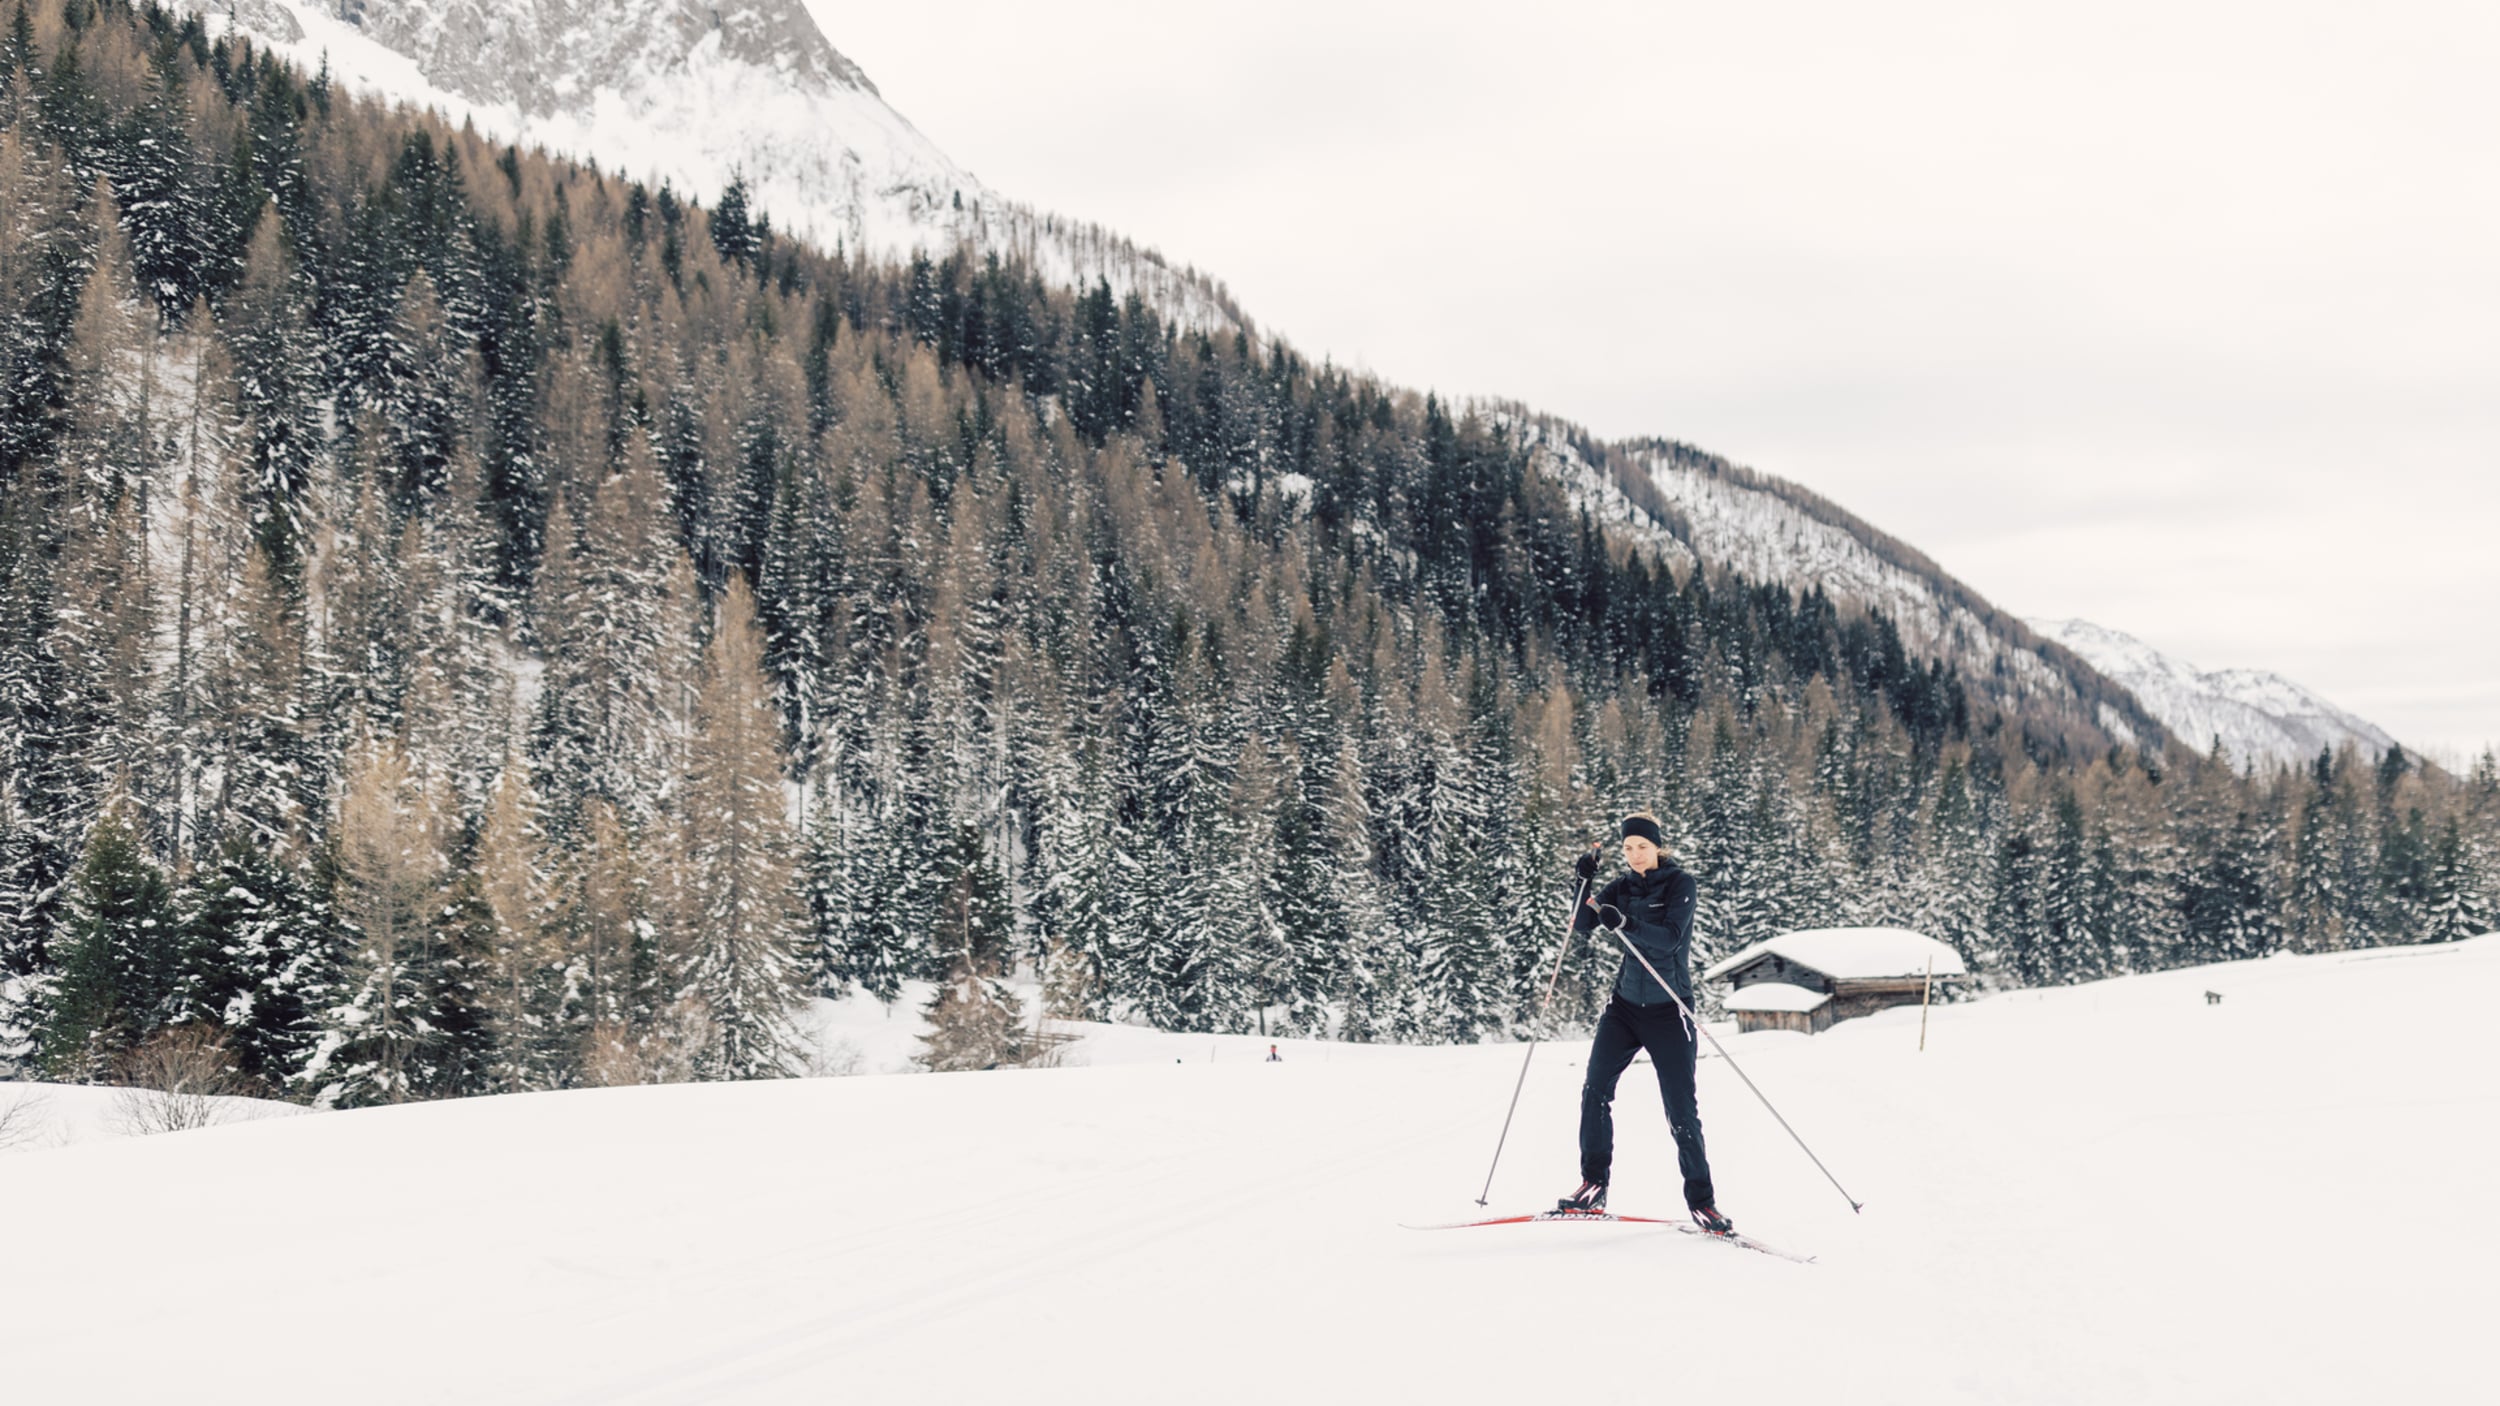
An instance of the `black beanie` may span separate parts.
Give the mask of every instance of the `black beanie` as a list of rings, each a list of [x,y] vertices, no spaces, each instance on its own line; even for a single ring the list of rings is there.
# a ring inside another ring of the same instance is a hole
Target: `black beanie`
[[[1624,818],[1621,824],[1621,838],[1642,837],[1657,847],[1664,847],[1664,836],[1656,820],[1646,815],[1633,815]]]

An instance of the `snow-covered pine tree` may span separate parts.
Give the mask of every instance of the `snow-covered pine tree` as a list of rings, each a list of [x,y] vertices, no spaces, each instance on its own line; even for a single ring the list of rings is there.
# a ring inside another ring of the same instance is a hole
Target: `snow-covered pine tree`
[[[193,964],[184,985],[191,1016],[218,1027],[242,1077],[273,1093],[308,1062],[321,1037],[321,1015],[342,1000],[339,932],[328,906],[308,883],[305,875],[245,836],[228,838],[194,874],[189,890],[184,947]]]
[[[2286,939],[2293,950],[2303,952],[2332,951],[2349,945],[2354,904],[2346,886],[2345,857],[2353,841],[2346,831],[2359,820],[2348,789],[2340,785],[2333,751],[2324,747],[2309,767],[2292,832],[2292,849],[2285,905]]]
[[[2466,802],[2468,813],[2479,826],[2488,827],[2500,823],[2500,748],[2487,747],[2474,762],[2467,779]]]
[[[1007,902],[1003,876],[986,852],[978,830],[958,823],[938,866],[948,875],[932,917],[933,943],[950,954],[945,974],[923,1011],[929,1026],[919,1061],[933,1071],[988,1069],[1022,1061],[1028,1044],[1020,1002],[1003,981],[1013,963],[1012,915]]]
[[[1387,924],[1376,872],[1372,822],[1358,743],[1350,737],[1340,743],[1319,814],[1319,851],[1328,868],[1326,890],[1331,927],[1302,951],[1302,987],[1317,997],[1306,1016],[1311,1033],[1318,1033],[1332,1009],[1343,1037],[1368,1040],[1378,1029],[1378,973]]]
[[[1309,758],[1290,736],[1281,742],[1280,776],[1267,884],[1276,930],[1277,953],[1262,971],[1262,1011],[1276,1006],[1275,1029],[1287,1033],[1305,1033],[1326,1028],[1334,967],[1342,937],[1333,896],[1332,856],[1326,851],[1325,808],[1334,752],[1324,759]]]
[[[2422,799],[2423,779],[2415,760],[2396,746],[2380,756],[2374,775],[2372,816],[2376,851],[2372,865],[2369,925],[2373,944],[2416,942],[2427,924],[2433,837]]]
[[[807,957],[814,987],[822,995],[838,998],[846,994],[856,977],[850,962],[857,945],[858,866],[862,856],[849,831],[852,819],[847,799],[837,790],[819,798],[803,840],[798,876],[805,913]]]
[[[1267,1034],[1271,1010],[1288,1004],[1294,966],[1281,915],[1287,896],[1279,884],[1279,833],[1284,794],[1294,784],[1270,752],[1268,740],[1254,732],[1245,737],[1232,769],[1232,784],[1219,827],[1207,898],[1214,908],[1218,947],[1229,955],[1238,977],[1235,993],[1222,1010],[1210,1012],[1209,1027],[1220,1030],[1256,1029]]]
[[[429,1097],[461,1097],[498,1091],[496,1032],[485,989],[495,974],[496,923],[475,865],[476,835],[455,816],[455,804],[440,778],[419,778],[419,786],[445,797],[447,869],[430,916],[432,956],[440,974],[428,1018],[431,1031],[422,1086]]]
[[[775,486],[772,515],[755,588],[766,640],[766,664],[799,761],[807,816],[812,828],[820,794],[834,782],[827,764],[839,742],[833,710],[826,708],[846,631],[842,596],[843,544],[839,515],[821,465],[813,453],[789,461]]]
[[[894,1001],[904,981],[920,979],[944,970],[944,957],[933,945],[929,918],[945,878],[939,859],[946,836],[942,817],[945,800],[937,787],[941,745],[925,699],[907,693],[902,678],[892,682],[896,695],[879,730],[876,750],[885,761],[872,811],[859,831],[855,880],[860,899],[851,928],[854,940],[847,966],[857,980],[881,1001]]]
[[[103,1079],[115,1059],[180,1014],[178,998],[186,963],[171,883],[146,852],[125,797],[108,801],[89,831],[84,854],[74,876],[52,977],[41,989],[34,1025],[40,1060],[49,1077],[68,1083]]]
[[[517,743],[510,643],[499,623],[506,612],[496,579],[492,530],[479,499],[479,470],[473,455],[455,450],[448,485],[415,532],[402,533],[400,572],[411,607],[409,626],[411,676],[403,711],[413,764],[439,774],[458,815],[481,816],[500,770]]]
[[[236,235],[215,199],[217,174],[198,135],[179,66],[157,84],[131,121],[117,180],[138,284],[159,323],[172,326],[213,290],[218,252]]]
[[[76,749],[59,705],[65,689],[61,662],[47,647],[55,618],[49,576],[23,494],[0,497],[0,804],[7,806],[7,823],[0,827],[0,978],[33,974],[48,966],[47,947],[57,921],[64,878],[76,863],[83,826],[78,814],[83,798],[76,785]]]
[[[1117,896],[1112,891],[1113,800],[1099,749],[1079,744],[1037,759],[1035,881],[1032,911],[1045,959],[1050,1013],[1064,1019],[1103,1019],[1107,1013],[1107,961],[1119,944],[1112,917]]]
[[[2430,942],[2456,941],[2490,932],[2495,926],[2490,858],[2466,832],[2458,817],[2451,815],[2441,824],[2431,855],[2428,898],[2422,940]]]
[[[1811,875],[1810,840],[1786,782],[1785,765],[1766,747],[1749,751],[1738,743],[1730,719],[1723,716],[1715,726],[1703,794],[1695,860],[1701,897],[1695,932],[1713,934],[1729,953],[1777,935],[1789,922],[1794,896]]]
[[[1923,880],[1918,929],[1952,945],[1973,974],[1994,974],[2002,965],[2002,944],[1988,926],[1993,856],[1984,813],[1984,798],[1974,793],[1970,772],[1960,757],[1950,757],[1943,767],[1926,833],[1926,846],[1919,858]]]
[[[2018,985],[2032,986],[2049,981],[2053,951],[2049,943],[2041,893],[2043,859],[2038,816],[2026,811],[2011,815],[1999,829],[1991,871],[1992,881],[1986,919],[1987,930],[2003,957],[2004,969]]]
[[[779,719],[763,669],[762,644],[750,590],[738,575],[723,594],[705,661],[685,793],[689,875],[686,993],[704,1003],[713,1040],[696,1065],[711,1078],[769,1077],[795,1072],[799,1044],[790,1013],[809,988],[801,955],[788,816],[783,794]]]
[[[309,332],[311,295],[272,210],[257,220],[247,249],[241,281],[218,310],[231,351],[246,448],[245,502],[265,567],[285,595],[296,595],[311,548],[315,465],[321,449],[319,367]]]
[[[367,431],[351,441],[342,488],[350,497],[341,524],[321,532],[322,549],[315,553],[309,599],[320,607],[313,667],[319,680],[317,713],[335,737],[402,732],[402,708],[415,663],[410,624],[414,611],[405,565],[420,553],[403,549],[379,479],[384,468],[372,450],[379,436],[368,414]]]
[[[453,456],[460,451],[471,415],[469,349],[444,311],[434,279],[421,267],[410,274],[393,307],[378,369],[379,382],[368,389],[377,461],[385,468],[387,497],[404,513],[434,503],[451,485]]]
[[[1573,701],[1568,689],[1559,686],[1530,708],[1523,747],[1515,767],[1518,818],[1510,840],[1496,860],[1493,887],[1497,941],[1507,956],[1513,1024],[1533,1021],[1551,983],[1558,988],[1545,1014],[1549,1025],[1572,1016],[1559,989],[1556,964],[1570,955],[1556,947],[1564,941],[1565,912],[1577,882],[1569,868],[1587,831],[1575,822],[1571,782],[1575,756]]]
[[[1118,875],[1126,902],[1123,923],[1137,946],[1132,958],[1122,963],[1139,1015],[1162,1030],[1209,1030],[1248,1010],[1244,973],[1205,895],[1221,865],[1223,817],[1239,737],[1218,697],[1206,640],[1191,640],[1184,618],[1167,634],[1158,657],[1175,661],[1166,679],[1147,673],[1140,683],[1144,704],[1134,736],[1143,744],[1131,752],[1138,809]]]
[[[328,769],[313,738],[304,618],[300,606],[257,542],[246,551],[233,628],[209,664],[209,684],[213,713],[210,753],[219,784],[203,832],[218,839],[237,837],[280,853],[300,852],[327,783]]]
[[[2228,961],[2267,955],[2276,947],[2279,932],[2267,875],[2272,839],[2264,818],[2248,808],[2236,806],[2224,812],[2228,799],[2217,794],[2189,830],[2187,864],[2181,873],[2180,898],[2185,940],[2198,961]]]
[[[2033,962],[2042,981],[2068,983],[2093,980],[2108,974],[2105,930],[2083,810],[2072,791],[2061,789],[2051,808],[2040,868],[2040,952]]]
[[[1434,860],[1428,882],[1431,900],[1420,909],[1425,931],[1420,974],[1429,1001],[1421,1035],[1435,1041],[1474,1041],[1485,1031],[1506,1024],[1515,1014],[1510,965],[1499,943],[1498,881],[1506,873],[1515,885],[1522,880],[1508,855],[1518,799],[1510,777],[1509,734],[1496,683],[1480,663],[1470,674],[1464,735],[1426,734],[1427,764],[1433,781],[1428,822]]]
[[[572,641],[592,663],[599,696],[592,706],[596,793],[612,798],[625,821],[639,826],[658,813],[689,726],[695,638],[694,578],[661,513],[664,490],[648,438],[637,433],[627,438],[620,470],[600,484],[583,523],[579,633]]]

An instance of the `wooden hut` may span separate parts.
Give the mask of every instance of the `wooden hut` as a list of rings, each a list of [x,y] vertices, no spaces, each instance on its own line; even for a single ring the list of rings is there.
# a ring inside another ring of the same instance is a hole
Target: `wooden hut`
[[[1762,980],[1733,992],[1724,1000],[1725,1009],[1736,1018],[1741,1033],[1764,1029],[1780,1029],[1812,1034],[1827,1028],[1832,1021],[1830,994],[1783,982]]]
[[[1964,965],[1951,946],[1910,930],[1895,928],[1837,928],[1793,932],[1753,945],[1707,969],[1704,980],[1727,981],[1734,988],[1723,1004],[1737,1019],[1739,1030],[1783,1029],[1817,1034],[1835,1022],[1922,999],[1930,969],[1938,986],[1966,976]]]

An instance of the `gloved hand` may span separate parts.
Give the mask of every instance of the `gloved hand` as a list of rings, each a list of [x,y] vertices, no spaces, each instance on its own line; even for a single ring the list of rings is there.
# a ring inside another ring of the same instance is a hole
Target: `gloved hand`
[[[1597,920],[1598,926],[1609,931],[1620,932],[1625,926],[1626,918],[1622,910],[1611,904],[1600,904],[1598,908]]]
[[[1600,862],[1598,851],[1594,846],[1582,853],[1575,864],[1575,871],[1580,881],[1585,884],[1593,881],[1598,871]]]

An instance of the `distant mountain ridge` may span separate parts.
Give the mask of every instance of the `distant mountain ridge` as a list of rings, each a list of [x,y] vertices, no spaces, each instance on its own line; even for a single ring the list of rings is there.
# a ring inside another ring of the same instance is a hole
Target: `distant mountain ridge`
[[[746,181],[750,204],[780,228],[819,244],[900,259],[917,250],[939,258],[961,247],[1023,260],[1051,281],[1073,287],[1105,281],[1117,296],[1135,293],[1183,324],[1232,331],[1249,325],[1221,284],[1099,226],[1045,214],[1004,198],[957,164],[886,103],[863,70],[831,46],[800,0],[744,0],[734,8],[669,0],[182,0],[217,26],[230,22],[301,64],[358,89],[475,126],[498,141],[546,148],[712,202],[735,178]]]
[[[2397,745],[2387,732],[2279,674],[2253,669],[2201,670],[2124,633],[2078,619],[2029,621],[2038,634],[2071,649],[2107,676],[2128,688],[2173,731],[2201,752],[2219,743],[2233,760],[2299,765],[2327,750],[2350,744],[2375,757]]]
[[[2062,721],[2066,741],[2081,748],[2115,743],[2157,750],[2166,742],[2164,719],[2080,653],[2038,635],[2032,626],[1998,608],[1919,551],[1808,489],[1679,442],[1649,437],[1606,444],[1563,422],[1509,405],[1494,407],[1581,505],[1686,569],[1698,563],[1800,590],[1817,586],[1844,608],[1883,611],[1913,654],[1953,665],[1971,689],[1999,705]]]

